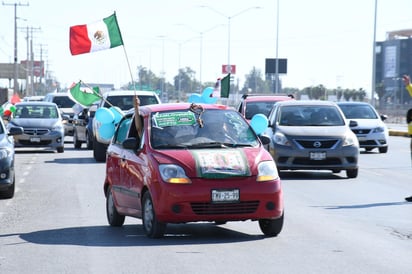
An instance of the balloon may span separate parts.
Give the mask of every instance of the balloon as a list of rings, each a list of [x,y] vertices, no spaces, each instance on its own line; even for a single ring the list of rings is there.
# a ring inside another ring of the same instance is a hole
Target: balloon
[[[16,107],[13,105],[11,107],[10,105],[10,110],[13,114],[16,110]]]
[[[115,106],[114,107],[110,107],[109,111],[110,110],[113,113],[114,117],[114,123],[117,124],[121,119],[122,117],[123,119],[124,114],[122,110],[119,107]]]
[[[218,98],[214,97],[202,97],[204,103],[211,104],[212,104],[216,103]]]
[[[113,123],[115,117],[114,116],[113,112],[108,109],[109,108],[102,107],[100,108],[98,108],[95,113],[95,118],[98,121],[102,124],[106,124]]]
[[[267,129],[268,125],[268,121],[267,117],[263,114],[255,114],[252,118],[250,123],[256,134],[259,135],[265,131]]]
[[[214,90],[213,87],[206,87],[203,91],[201,96],[202,98],[206,98],[211,97],[211,94],[212,96]]]
[[[8,109],[4,111],[4,115],[6,116],[10,116],[12,114],[10,110]]]
[[[100,126],[98,130],[99,136],[104,139],[110,140],[113,136],[115,131],[115,127],[114,123],[105,123]]]
[[[188,99],[189,102],[192,103],[201,103],[202,101],[202,99],[200,95],[198,94],[192,94]]]

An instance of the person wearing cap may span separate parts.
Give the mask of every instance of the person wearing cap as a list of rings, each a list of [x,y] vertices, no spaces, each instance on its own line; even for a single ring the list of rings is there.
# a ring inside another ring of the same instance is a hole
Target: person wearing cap
[[[408,124],[408,128],[409,134],[411,138],[410,148],[411,152],[411,159],[412,157],[412,132],[410,132],[410,127],[409,125],[412,121],[412,109],[409,109],[406,116],[406,120]],[[406,88],[409,93],[409,94],[412,98],[412,86],[409,75],[404,75],[403,78],[404,83]],[[412,202],[412,196],[409,196],[404,199],[408,202]]]

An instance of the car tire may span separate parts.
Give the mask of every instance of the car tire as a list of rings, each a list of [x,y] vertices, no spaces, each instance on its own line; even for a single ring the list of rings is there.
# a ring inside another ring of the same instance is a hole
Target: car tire
[[[59,153],[63,153],[64,151],[64,146],[60,147],[57,147],[57,152]]]
[[[76,149],[80,149],[81,147],[82,142],[80,142],[77,135],[77,131],[75,129],[73,135],[73,140],[74,148]]]
[[[356,178],[358,175],[358,168],[354,169],[350,169],[346,170],[347,177],[350,178]]]
[[[110,186],[107,190],[106,201],[106,213],[108,222],[110,226],[114,226],[119,227],[123,225],[125,220],[125,216],[118,213],[118,212],[114,204],[114,201],[112,193]]]
[[[281,217],[280,217],[276,219],[260,219],[259,222],[259,226],[264,235],[268,237],[275,237],[282,231],[284,219],[284,213],[282,213]]]
[[[86,131],[86,148],[89,150],[93,149],[93,142],[92,138],[89,133],[90,132]]]
[[[0,197],[2,198],[9,199],[14,197],[15,189],[15,177],[13,174],[12,180],[12,184],[4,191],[0,192]]]
[[[146,235],[150,238],[160,238],[164,236],[164,233],[166,229],[166,224],[158,221],[156,215],[152,199],[150,194],[148,191],[143,195],[142,206],[142,219],[143,229]]]
[[[106,153],[107,147],[106,145],[99,142],[95,139],[94,138],[93,145],[93,153],[94,159],[98,162],[105,162],[106,160]]]
[[[379,148],[379,153],[387,153],[388,151],[388,146],[384,147],[379,147],[378,150]]]

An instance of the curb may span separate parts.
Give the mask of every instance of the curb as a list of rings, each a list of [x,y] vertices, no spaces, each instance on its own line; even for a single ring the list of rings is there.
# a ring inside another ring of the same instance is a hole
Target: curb
[[[389,135],[391,136],[395,136],[410,137],[409,133],[406,131],[393,130],[389,129]]]

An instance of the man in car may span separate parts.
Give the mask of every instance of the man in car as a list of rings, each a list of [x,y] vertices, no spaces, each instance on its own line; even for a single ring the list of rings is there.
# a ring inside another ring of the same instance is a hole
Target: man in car
[[[412,86],[409,75],[404,75],[403,78],[404,83],[406,88],[408,91],[410,96],[412,97]],[[406,119],[408,124],[412,121],[412,109],[409,109],[407,113],[407,115]],[[411,160],[412,158],[412,135],[410,131],[409,133],[411,138],[410,148],[411,156]],[[409,196],[404,199],[409,202],[412,202],[412,196]]]

